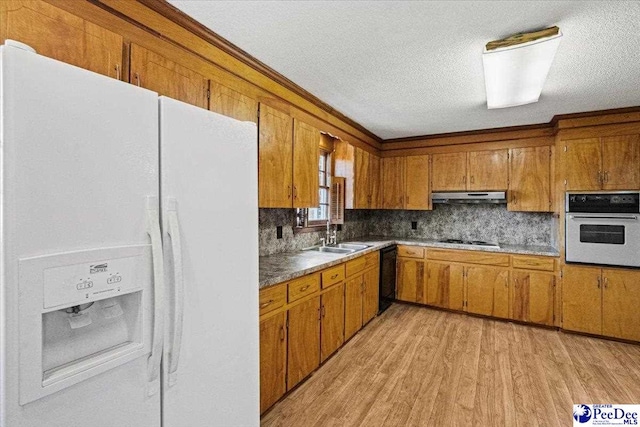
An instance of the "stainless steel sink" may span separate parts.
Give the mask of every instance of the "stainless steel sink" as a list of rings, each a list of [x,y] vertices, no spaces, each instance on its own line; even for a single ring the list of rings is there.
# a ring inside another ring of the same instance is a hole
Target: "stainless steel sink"
[[[369,245],[361,244],[344,243],[340,243],[340,244],[328,246],[316,246],[304,249],[305,250],[322,252],[329,253],[343,254],[347,254],[359,251],[365,249],[369,247]]]

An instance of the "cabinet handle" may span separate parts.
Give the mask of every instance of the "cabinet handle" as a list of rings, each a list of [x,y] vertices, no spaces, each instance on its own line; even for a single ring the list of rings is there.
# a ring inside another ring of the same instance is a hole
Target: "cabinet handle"
[[[261,304],[260,303],[260,307],[261,309],[265,308],[274,302],[274,300],[272,299],[270,300],[269,300]]]
[[[599,275],[597,278],[597,288],[600,289],[601,285],[601,278]]]
[[[115,66],[116,78],[118,80],[122,79],[121,78],[120,68],[120,64],[116,64]]]
[[[597,178],[598,182],[602,184],[603,182],[603,175],[602,171],[598,171],[597,174]]]
[[[324,318],[326,315],[326,308],[323,304],[322,309],[322,317]]]
[[[604,279],[604,288],[607,289],[608,287],[608,279],[606,276]]]
[[[297,199],[297,188],[294,184],[293,189],[293,195],[294,199]]]
[[[516,288],[516,290],[519,286],[518,280],[516,279],[514,279],[514,288]]]
[[[290,199],[291,197],[291,187],[289,184],[287,187],[287,191],[288,193],[287,198]]]
[[[471,176],[470,181],[473,185],[474,182],[474,176]]]
[[[412,255],[417,254],[413,251],[407,251],[407,254]]]
[[[139,73],[136,73],[134,74],[137,86],[139,87],[141,86],[141,82]]]
[[[467,176],[462,176],[461,181],[461,183],[465,183],[466,177]]]
[[[281,326],[280,329],[279,336],[280,334],[280,341],[284,341],[285,336],[284,327],[285,326]]]
[[[406,196],[406,204],[409,204],[409,196]]]
[[[331,279],[334,279],[338,277],[339,275],[339,273],[337,273],[333,275],[332,274]]]
[[[607,183],[609,178],[608,175],[608,171],[605,171],[604,174],[604,182]]]
[[[515,204],[513,205],[517,204],[517,199],[515,194],[513,194],[512,197],[512,204]]]
[[[320,322],[322,315],[321,308],[318,308],[318,319]]]
[[[302,292],[308,289],[311,286],[308,284],[306,285],[301,288],[300,287],[300,292]]]

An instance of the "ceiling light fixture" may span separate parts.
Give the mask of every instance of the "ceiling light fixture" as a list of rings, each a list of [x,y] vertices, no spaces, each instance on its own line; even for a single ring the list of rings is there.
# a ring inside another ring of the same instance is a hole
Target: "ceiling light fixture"
[[[558,27],[552,27],[536,32],[519,34],[500,40],[487,43],[483,52],[483,60],[488,109],[512,107],[537,102],[561,39],[562,35]]]

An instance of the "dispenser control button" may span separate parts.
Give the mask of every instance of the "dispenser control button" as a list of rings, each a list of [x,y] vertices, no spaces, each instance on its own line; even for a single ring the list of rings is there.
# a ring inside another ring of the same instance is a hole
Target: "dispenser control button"
[[[122,277],[118,275],[113,275],[115,276],[110,276],[107,280],[107,284],[113,284],[118,283],[122,281]]]
[[[92,288],[94,284],[93,285],[93,281],[87,280],[86,280],[77,284],[76,287],[77,290],[82,290]]]

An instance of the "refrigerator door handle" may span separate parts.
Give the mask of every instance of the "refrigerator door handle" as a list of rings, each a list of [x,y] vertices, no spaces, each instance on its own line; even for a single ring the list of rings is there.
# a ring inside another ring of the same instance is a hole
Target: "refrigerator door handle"
[[[154,300],[153,321],[153,327],[151,347],[151,352],[148,359],[147,370],[148,378],[147,395],[152,396],[158,392],[160,387],[160,366],[162,350],[163,322],[163,304],[164,274],[162,244],[159,220],[158,197],[148,196],[147,201],[146,211],[147,217],[147,233],[150,237],[151,243],[153,270],[153,296]]]
[[[170,387],[175,384],[177,380],[177,372],[181,347],[183,323],[184,303],[184,289],[181,238],[177,208],[177,202],[175,198],[169,198],[167,206],[168,228],[167,232],[171,240],[171,245],[173,257],[173,265],[174,313],[173,336],[169,353],[168,383]]]

